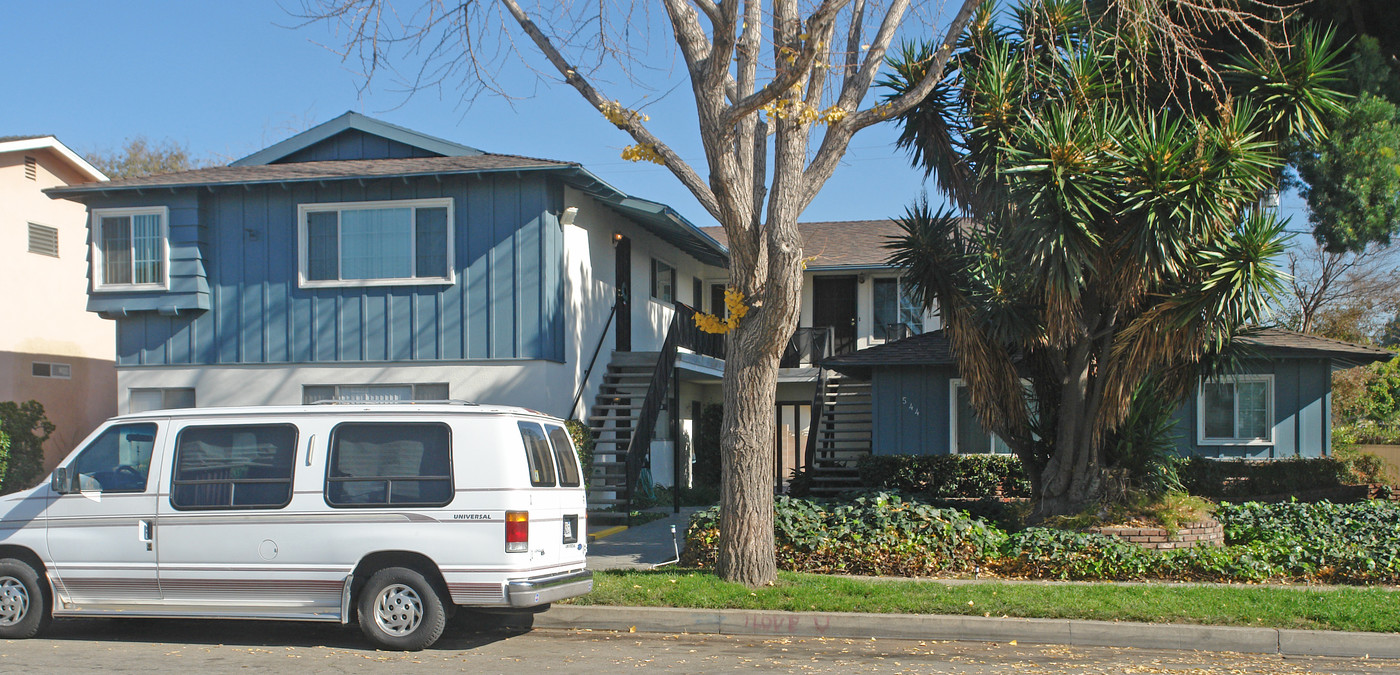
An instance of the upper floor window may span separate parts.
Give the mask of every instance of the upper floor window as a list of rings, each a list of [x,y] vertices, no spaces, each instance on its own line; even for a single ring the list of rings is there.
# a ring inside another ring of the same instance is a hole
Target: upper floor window
[[[873,284],[874,338],[882,340],[898,339],[923,333],[923,313],[921,307],[913,300],[910,285],[907,281],[897,278],[875,278]]]
[[[162,290],[168,287],[167,261],[168,251],[167,232],[168,210],[165,206],[116,209],[93,209],[92,239],[93,243],[93,283],[95,291]]]
[[[663,261],[653,258],[652,263],[651,288],[651,297],[669,303],[674,303],[675,299],[676,271],[674,267]]]
[[[453,201],[449,198],[434,199],[299,205],[299,259],[301,286],[306,287],[394,285],[453,282]]]
[[[1202,385],[1198,397],[1198,443],[1204,445],[1267,444],[1272,442],[1273,379],[1271,375],[1239,375],[1210,381]]]

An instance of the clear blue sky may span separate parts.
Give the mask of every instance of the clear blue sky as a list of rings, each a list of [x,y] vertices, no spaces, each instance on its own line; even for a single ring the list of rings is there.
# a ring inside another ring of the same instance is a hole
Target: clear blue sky
[[[405,103],[385,80],[363,95],[354,63],[344,64],[322,45],[337,44],[326,26],[292,29],[297,22],[272,0],[219,2],[162,0],[133,2],[52,0],[41,2],[6,2],[0,10],[0,44],[8,45],[9,65],[0,74],[7,104],[0,108],[0,135],[51,133],[79,153],[120,148],[126,139],[140,135],[185,143],[193,153],[231,161],[350,110],[487,151],[579,162],[617,187],[634,195],[670,204],[699,225],[715,224],[670,173],[655,164],[625,162],[618,155],[631,140],[604,120],[571,89],[561,85],[539,87],[536,97],[511,103],[489,96],[464,109],[456,91],[421,92]],[[857,135],[842,167],[802,218],[807,221],[896,217],[923,189],[923,173],[909,168],[907,157],[893,148],[894,129],[874,127]],[[683,84],[661,102],[647,108],[654,130],[704,173],[693,118],[684,115],[689,89]],[[642,92],[614,88],[614,96],[635,107]],[[682,80],[680,69],[668,72],[673,84]]]

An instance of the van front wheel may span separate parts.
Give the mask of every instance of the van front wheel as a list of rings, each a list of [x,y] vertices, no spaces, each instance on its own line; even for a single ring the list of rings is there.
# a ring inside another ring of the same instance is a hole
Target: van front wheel
[[[0,559],[0,639],[23,639],[32,637],[39,633],[49,622],[50,614],[43,584],[37,571],[28,564],[18,559]]]
[[[391,567],[380,570],[372,575],[360,593],[358,604],[359,625],[366,637],[377,645],[387,649],[415,651],[428,647],[438,639],[443,631],[446,619],[443,604],[430,583],[418,571],[401,567]]]

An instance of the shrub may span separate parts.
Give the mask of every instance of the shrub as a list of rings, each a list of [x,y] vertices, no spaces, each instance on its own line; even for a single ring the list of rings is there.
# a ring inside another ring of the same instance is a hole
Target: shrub
[[[929,499],[964,498],[979,499],[999,494],[1008,497],[1029,497],[1030,487],[1019,460],[1014,457],[995,455],[873,455],[862,458],[858,465],[862,486],[871,489],[896,491],[924,496]]]
[[[779,567],[786,570],[828,573],[921,576],[939,572],[970,570],[998,551],[1005,535],[996,528],[954,509],[943,509],[888,493],[872,493],[844,502],[798,499],[782,496],[776,497],[774,527]],[[714,562],[718,537],[718,507],[695,514],[687,531],[686,564],[709,567]]]
[[[594,439],[592,432],[584,422],[576,419],[570,419],[564,423],[570,435],[581,464],[585,481],[590,480],[592,475],[592,466]]]
[[[695,485],[708,485],[719,486],[721,477],[720,440],[722,427],[723,407],[718,404],[707,404],[702,408],[701,417],[694,429],[694,441],[693,445],[695,456],[693,475]]]
[[[1197,456],[1189,458],[1178,469],[1183,485],[1190,494],[1221,500],[1238,500],[1269,495],[1296,493],[1311,490],[1332,488],[1358,481],[1349,464],[1336,458],[1296,458],[1265,461],[1233,460],[1217,460]]]
[[[6,494],[32,486],[43,475],[43,443],[47,441],[56,427],[46,417],[43,405],[33,400],[22,403],[0,402],[0,428],[10,440],[4,472],[0,477],[0,494]]]

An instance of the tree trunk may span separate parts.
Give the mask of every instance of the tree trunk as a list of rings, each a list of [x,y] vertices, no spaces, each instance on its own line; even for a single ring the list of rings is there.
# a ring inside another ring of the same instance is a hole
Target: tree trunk
[[[754,587],[768,584],[776,579],[776,555],[773,525],[774,519],[773,480],[774,452],[773,448],[777,361],[772,355],[741,346],[746,336],[742,324],[730,337],[723,382],[724,408],[721,442],[721,518],[717,570],[722,579]]]
[[[1036,515],[1046,517],[1079,513],[1097,502],[1101,485],[1099,464],[1092,436],[1093,424],[1091,404],[1089,400],[1091,366],[1094,361],[1092,343],[1086,339],[1070,346],[1068,367],[1062,380],[1054,452],[1042,474],[1042,489]]]

